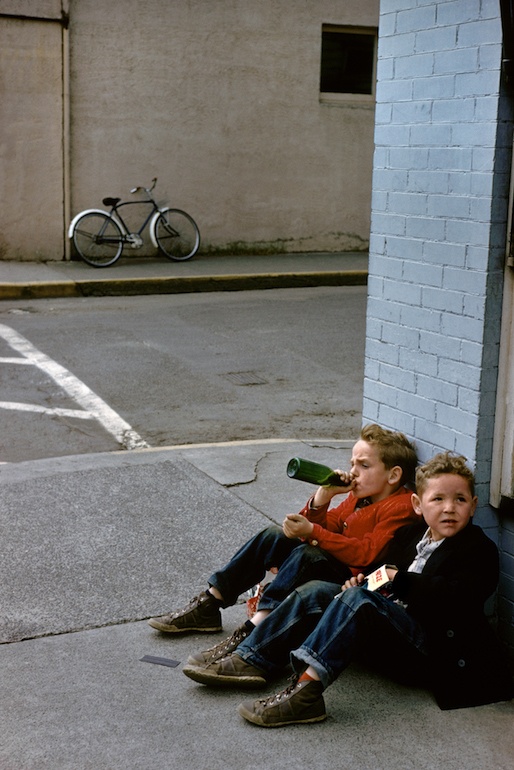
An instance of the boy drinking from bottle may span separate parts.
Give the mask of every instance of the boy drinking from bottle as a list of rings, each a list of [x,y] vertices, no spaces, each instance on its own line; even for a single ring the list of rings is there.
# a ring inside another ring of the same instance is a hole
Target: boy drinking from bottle
[[[299,585],[313,579],[342,582],[376,564],[397,529],[414,518],[410,492],[406,487],[413,477],[417,461],[416,452],[410,441],[401,433],[390,431],[373,424],[364,427],[352,451],[351,471],[336,470],[342,482],[337,485],[319,487],[299,513],[287,515],[281,527],[271,526],[260,532],[243,546],[224,567],[208,578],[208,588],[190,601],[186,607],[166,615],[149,619],[151,627],[167,633],[204,632],[222,631],[221,609],[235,604],[239,596],[260,582],[270,568],[279,568],[276,577],[264,590],[253,618],[237,629],[231,637],[200,655],[201,661],[217,659],[230,652]],[[340,494],[346,494],[345,501],[330,509],[331,499]]]

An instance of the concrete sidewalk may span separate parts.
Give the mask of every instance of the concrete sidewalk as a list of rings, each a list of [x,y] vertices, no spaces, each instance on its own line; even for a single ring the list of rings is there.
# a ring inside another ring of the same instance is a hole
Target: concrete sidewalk
[[[205,291],[219,291],[333,285],[364,285],[367,280],[368,254],[363,252],[345,253],[312,253],[261,255],[208,256],[200,254],[185,262],[172,262],[163,258],[136,258],[124,255],[112,268],[94,268],[81,261],[23,262],[0,261],[0,300],[35,299],[39,298],[178,293]]]
[[[514,704],[501,704],[442,713],[428,692],[401,687],[354,666],[325,693],[329,719],[318,725],[265,730],[244,722],[235,711],[248,692],[210,690],[185,678],[180,668],[189,654],[224,638],[221,634],[172,637],[153,631],[143,619],[178,607],[201,588],[212,569],[223,564],[244,541],[271,521],[280,522],[286,512],[299,510],[313,488],[288,478],[284,469],[293,455],[347,467],[353,442],[273,440],[202,446],[173,447],[60,458],[0,466],[2,555],[0,570],[0,667],[1,770],[137,770],[148,767],[223,770],[231,767],[240,770],[325,770],[511,770],[514,732]],[[224,612],[225,633],[230,633],[245,617],[245,606],[240,604]],[[140,660],[147,655],[176,660],[176,667],[156,665]],[[273,693],[282,681],[263,691]]]

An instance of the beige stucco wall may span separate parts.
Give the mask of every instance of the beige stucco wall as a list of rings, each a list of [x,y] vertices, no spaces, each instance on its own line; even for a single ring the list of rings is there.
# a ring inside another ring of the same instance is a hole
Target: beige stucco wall
[[[104,195],[126,196],[132,186],[148,183],[158,175],[158,197],[190,212],[201,226],[203,250],[348,250],[368,248],[374,120],[374,100],[320,104],[319,81],[322,23],[365,26],[378,26],[378,0],[146,0],[120,0],[107,6],[103,0],[70,0],[70,27],[63,31],[63,48],[49,41],[45,56],[62,57],[62,84],[49,74],[41,91],[52,105],[52,135],[58,139],[66,165],[59,169],[48,137],[43,140],[29,170],[22,155],[6,173],[10,180],[22,170],[36,186],[44,183],[49,162],[54,170],[52,183],[62,192],[59,212],[52,211],[47,223],[46,258],[62,259],[63,218],[84,208],[99,206]],[[37,237],[24,241],[20,226],[10,224],[9,245],[2,258],[35,258],[42,253]],[[67,160],[67,96],[67,47],[69,42],[69,164]],[[0,140],[13,129],[13,114],[0,122]],[[28,31],[52,26],[19,21]],[[14,196],[13,207],[19,209],[24,198]],[[0,69],[6,68],[5,54],[0,49]],[[0,30],[10,23],[0,17]],[[60,7],[60,2],[39,4]]]
[[[50,21],[40,21],[0,17],[0,193],[2,202],[0,208],[0,259],[47,259],[62,258],[64,248],[63,127],[63,72],[61,6],[60,0],[34,0],[30,3],[17,3],[12,0],[0,0],[0,14],[17,14],[23,9]]]
[[[373,104],[346,103],[336,107],[319,104],[319,70],[322,22],[378,25],[378,3],[374,0],[223,0],[119,0],[110,6],[108,15],[101,0],[71,0],[71,46],[72,206],[74,212],[99,201],[106,194],[124,195],[129,188],[159,176],[158,194],[193,214],[201,228],[203,247],[220,248],[238,241],[250,249],[260,246],[283,247],[288,250],[351,249],[368,245],[374,114]]]

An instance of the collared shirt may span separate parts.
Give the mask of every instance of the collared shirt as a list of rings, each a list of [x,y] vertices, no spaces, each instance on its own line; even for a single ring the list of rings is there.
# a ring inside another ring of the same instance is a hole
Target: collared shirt
[[[416,547],[417,555],[407,570],[416,573],[421,573],[425,566],[429,558],[436,549],[443,542],[445,538],[435,541],[432,539],[430,527],[423,537],[418,543]]]

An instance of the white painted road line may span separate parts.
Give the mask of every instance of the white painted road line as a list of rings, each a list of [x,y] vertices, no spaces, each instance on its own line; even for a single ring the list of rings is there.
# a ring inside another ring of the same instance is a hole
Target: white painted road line
[[[82,410],[88,418],[92,418],[99,422],[109,434],[113,436],[124,449],[144,448],[149,446],[136,431],[98,396],[70,372],[37,349],[25,338],[10,327],[0,324],[0,335],[12,349],[21,355],[27,363],[34,365],[46,374],[73,400],[81,406]],[[13,363],[19,363],[18,359],[7,359]]]
[[[31,365],[31,361],[27,359],[19,357],[2,357],[4,358],[0,358],[0,363],[28,365]]]
[[[94,415],[87,411],[75,409],[55,408],[44,407],[39,405],[16,402],[8,402],[0,401],[0,408],[15,411],[24,411],[40,413],[65,417],[71,417],[81,419],[87,419],[92,420],[96,419]]]

